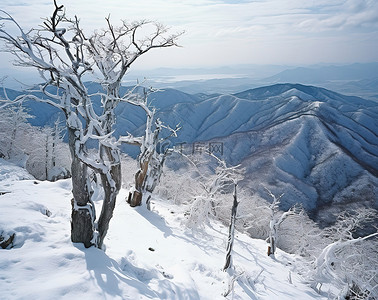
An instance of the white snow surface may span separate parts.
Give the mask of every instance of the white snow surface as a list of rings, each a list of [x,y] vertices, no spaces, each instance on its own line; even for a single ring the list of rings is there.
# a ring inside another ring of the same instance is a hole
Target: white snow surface
[[[105,243],[105,251],[93,247],[86,250],[82,244],[73,244],[70,239],[71,187],[71,179],[61,180],[53,183],[31,180],[18,180],[26,177],[25,171],[16,167],[12,168],[4,160],[0,160],[1,180],[0,189],[9,192],[0,196],[0,232],[4,236],[16,233],[14,247],[10,249],[0,249],[0,299],[148,299],[270,299],[326,299],[310,288],[296,271],[300,259],[278,250],[275,258],[267,256],[267,245],[265,241],[252,239],[241,233],[236,234],[234,248],[234,262],[236,274],[241,274],[234,286],[234,293],[225,298],[222,294],[228,289],[228,274],[221,270],[224,264],[228,228],[215,221],[196,231],[189,230],[183,224],[185,209],[155,198],[152,202],[152,211],[148,211],[144,207],[132,208],[125,202],[126,190],[121,190]]]
[[[16,180],[31,179],[35,178],[27,172],[24,168],[17,166],[17,165],[10,162],[1,158],[0,159],[0,182],[5,182]]]

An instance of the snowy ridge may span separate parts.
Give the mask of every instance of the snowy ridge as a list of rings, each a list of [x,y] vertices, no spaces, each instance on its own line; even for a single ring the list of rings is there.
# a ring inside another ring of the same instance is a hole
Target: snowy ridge
[[[360,124],[353,118],[340,113],[334,108],[323,102],[312,102],[299,109],[276,118],[269,126],[243,133],[236,133],[223,139],[226,157],[231,157],[233,163],[240,163],[247,168],[248,175],[244,184],[258,192],[262,185],[267,186],[277,194],[285,193],[282,202],[285,209],[298,202],[302,203],[307,210],[315,210],[321,206],[335,202],[339,204],[355,202],[359,202],[369,206],[377,207],[377,139],[374,131]],[[343,192],[346,188],[354,192],[348,195]],[[362,176],[366,180],[366,184],[360,186]],[[286,105],[299,100],[291,98]],[[372,119],[368,120],[373,124]]]
[[[258,192],[260,185],[268,186],[277,193],[285,193],[282,203],[284,209],[297,202],[301,203],[309,210],[316,210],[320,207],[336,202],[341,205],[358,201],[366,205],[378,208],[377,176],[378,172],[378,106],[376,102],[353,96],[345,96],[323,88],[298,84],[277,84],[249,90],[232,95],[217,95],[209,97],[191,95],[172,89],[166,89],[150,95],[150,101],[158,110],[157,115],[163,122],[173,127],[179,123],[182,127],[177,138],[171,143],[186,143],[187,152],[192,152],[191,144],[200,141],[205,144],[211,141],[224,143],[224,157],[229,163],[236,164],[241,163],[249,170],[245,185]],[[117,134],[131,133],[135,135],[143,134],[145,117],[141,109],[125,104],[117,108],[118,127],[115,129]],[[39,116],[30,122],[40,122],[40,116],[52,113],[44,110],[48,105],[32,103],[32,109]],[[124,149],[136,157],[138,151],[136,147],[129,146]],[[90,82],[87,88],[96,93],[100,86]],[[366,184],[360,185],[362,178],[366,179]],[[347,196],[346,190],[355,191]],[[98,104],[95,109],[101,109]]]
[[[192,115],[181,116],[192,124],[198,124],[196,140],[224,143],[224,157],[233,164],[241,163],[248,170],[244,185],[261,194],[262,186],[267,186],[277,194],[285,193],[281,206],[286,209],[299,201],[306,209],[316,212],[319,208],[337,203],[341,210],[351,204],[378,207],[377,175],[378,171],[378,106],[375,102],[356,97],[345,96],[320,88],[295,84],[282,84],[250,90],[232,96],[223,95],[197,103]],[[205,117],[195,112],[209,112]],[[345,191],[354,191],[349,194]]]
[[[10,193],[0,196],[0,228],[2,232],[15,233],[14,248],[0,251],[0,283],[1,299],[145,299],[179,299],[202,300],[225,299],[222,295],[227,288],[228,280],[227,273],[220,271],[224,263],[227,234],[227,228],[216,222],[206,225],[202,231],[192,231],[183,226],[185,208],[172,205],[161,199],[153,199],[153,211],[148,211],[143,208],[133,209],[123,200],[129,191],[123,190],[119,196],[113,219],[105,242],[106,252],[93,247],[86,250],[81,244],[72,244],[70,240],[71,185],[69,180],[61,180],[55,183],[25,180],[1,182],[1,188],[6,188]],[[266,256],[267,245],[265,241],[252,239],[245,235],[238,233],[234,244],[234,263],[237,273],[241,275],[235,283],[233,299],[327,299],[310,288],[297,273],[298,259],[279,250],[274,258]]]

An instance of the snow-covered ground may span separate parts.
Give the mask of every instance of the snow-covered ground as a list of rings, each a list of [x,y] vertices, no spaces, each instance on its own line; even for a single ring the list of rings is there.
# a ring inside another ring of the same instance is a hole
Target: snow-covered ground
[[[61,180],[54,183],[37,181],[28,178],[23,169],[0,160],[0,233],[4,238],[15,232],[14,248],[10,249],[0,249],[0,299],[191,299],[225,299],[222,294],[227,290],[229,279],[227,274],[221,270],[224,264],[228,228],[214,221],[200,230],[194,231],[184,226],[184,208],[172,205],[160,199],[153,199],[151,212],[143,208],[132,208],[124,201],[127,191],[121,190],[105,243],[105,252],[95,248],[86,249],[80,244],[73,244],[70,240],[71,184],[70,180]],[[229,295],[226,299],[327,299],[318,294],[307,285],[296,271],[299,259],[279,250],[274,258],[267,256],[267,245],[265,241],[252,239],[238,232],[234,246],[234,262],[236,273],[240,275],[234,285],[234,293]]]

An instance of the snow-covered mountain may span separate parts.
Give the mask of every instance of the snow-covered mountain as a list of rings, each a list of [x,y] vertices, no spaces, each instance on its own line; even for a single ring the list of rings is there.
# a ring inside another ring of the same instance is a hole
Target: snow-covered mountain
[[[253,89],[231,95],[190,95],[170,88],[150,95],[150,103],[158,109],[158,117],[169,126],[182,125],[179,137],[172,142],[188,153],[192,153],[212,145],[221,146],[222,157],[232,164],[241,163],[247,171],[243,184],[256,193],[260,193],[264,185],[277,194],[285,193],[282,199],[283,208],[287,208],[297,202],[302,203],[307,210],[316,212],[320,208],[332,205],[332,207],[361,204],[378,207],[378,106],[376,102],[353,96],[346,96],[321,88],[296,84],[278,84],[270,86]],[[143,111],[137,107],[125,104],[119,106],[116,133],[121,134],[128,132],[135,134],[143,134],[145,117]],[[54,113],[49,106],[37,103],[29,103],[33,113],[38,116],[30,122],[41,126],[41,120],[48,123]],[[87,88],[92,92],[96,92],[99,88],[98,84],[90,83]],[[137,149],[128,146],[127,150],[136,155]],[[98,103],[95,109],[101,109]]]
[[[175,104],[171,109],[160,110],[160,118],[172,125],[181,121],[183,128],[179,140],[183,142],[192,143],[196,141],[205,141],[205,145],[219,143],[223,143],[223,157],[233,164],[241,163],[248,170],[244,184],[257,192],[261,191],[263,186],[267,186],[277,194],[285,193],[282,200],[284,209],[299,201],[310,211],[330,204],[339,205],[362,202],[369,206],[378,207],[377,175],[378,171],[378,106],[375,102],[356,97],[345,96],[320,88],[295,84],[279,84],[272,86],[259,88],[232,95],[222,95],[201,101]],[[190,147],[186,150],[191,151],[196,148]]]
[[[269,84],[278,83],[294,82],[304,84],[310,84],[326,88],[346,94],[360,96],[374,100],[377,100],[378,88],[377,82],[378,78],[378,62],[373,63],[358,63],[347,65],[337,66],[333,65],[323,66],[300,67],[287,69],[267,78],[262,79],[261,82],[271,83]]]
[[[355,97],[347,97],[322,89],[298,85],[285,84],[257,89],[240,93],[235,96],[249,100],[249,110],[257,113],[249,113],[236,132],[222,139],[226,157],[230,157],[233,163],[240,163],[247,168],[246,185],[259,192],[264,184],[277,194],[285,193],[282,200],[287,207],[299,201],[309,210],[332,204],[339,205],[362,202],[369,206],[378,207],[377,175],[378,165],[378,118],[378,107],[375,103]]]
[[[94,248],[87,249],[69,242],[70,201],[72,197],[70,180],[62,180],[55,183],[32,180],[28,173],[0,158],[0,242],[7,241],[15,234],[12,250],[1,250],[0,263],[0,290],[5,299],[50,298],[70,299],[80,297],[84,299],[222,299],[229,278],[221,269],[224,258],[227,230],[226,226],[213,221],[201,231],[183,230],[188,207],[168,204],[166,199],[153,198],[152,212],[142,208],[132,209],[122,200],[118,201],[105,244],[106,253]],[[322,221],[334,220],[329,215],[341,210],[363,206],[378,207],[378,103],[357,97],[346,96],[321,88],[296,84],[278,84],[249,90],[231,95],[190,95],[170,88],[151,95],[150,101],[158,110],[158,117],[171,127],[179,123],[182,127],[179,137],[171,143],[184,152],[207,155],[204,150],[208,148],[231,164],[241,164],[246,170],[242,185],[261,197],[265,197],[264,186],[276,195],[285,194],[281,199],[282,208],[286,209],[299,202]],[[234,265],[239,276],[234,287],[233,299],[324,299],[323,295],[316,294],[297,273],[300,264],[296,258],[281,251],[272,259],[266,255],[266,243],[237,232],[235,243]],[[118,123],[116,133],[143,134],[144,113],[136,107],[125,104],[118,107]],[[51,124],[59,112],[45,104],[30,102],[29,107],[36,118],[29,120],[35,125]],[[87,88],[94,93],[100,86],[90,83]],[[122,189],[118,199],[124,199],[129,191]],[[17,95],[17,91],[8,91],[11,98]],[[96,111],[101,109],[99,102],[94,105]]]

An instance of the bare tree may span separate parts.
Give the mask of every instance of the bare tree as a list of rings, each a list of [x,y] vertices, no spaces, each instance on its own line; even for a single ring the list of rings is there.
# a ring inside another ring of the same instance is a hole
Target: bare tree
[[[238,216],[238,220],[242,220],[242,229],[247,230],[249,234],[256,238],[264,238],[268,243],[268,250],[267,252],[268,256],[275,254],[278,242],[281,235],[279,232],[280,227],[289,217],[298,216],[304,211],[295,206],[286,211],[287,212],[279,210],[280,201],[283,195],[282,193],[278,198],[269,189],[265,188],[268,194],[273,199],[270,201],[249,196],[252,198],[248,203],[242,203],[248,205],[248,208],[242,207],[243,210],[248,210],[247,214]],[[288,243],[292,242],[291,237],[290,237],[284,242]],[[253,208],[251,212],[251,207]]]
[[[71,241],[82,242],[87,247],[94,245],[101,248],[112,216],[117,194],[121,186],[120,146],[122,138],[118,140],[112,135],[116,119],[114,110],[121,101],[128,102],[132,97],[132,90],[120,95],[121,80],[135,60],[152,49],[175,46],[179,34],[168,35],[165,27],[160,24],[144,21],[128,23],[124,20],[121,26],[115,27],[110,23],[110,19],[106,18],[107,28],[88,36],[84,34],[77,17],[71,19],[67,17],[62,5],[58,5],[54,0],[54,10],[52,16],[44,21],[40,28],[26,31],[6,12],[1,10],[0,19],[3,23],[0,28],[0,39],[5,41],[6,50],[16,56],[16,65],[37,68],[44,82],[37,89],[49,97],[43,99],[30,94],[25,97],[52,105],[62,110],[65,116],[72,162],[71,168],[73,188],[71,227]],[[102,210],[97,223],[90,188],[89,169],[100,175],[104,196]],[[96,71],[103,90],[93,95],[89,94],[83,80],[85,75],[93,75]],[[93,106],[95,97],[100,97],[103,109],[102,113],[96,113]],[[98,143],[98,152],[94,155],[87,150],[90,141]],[[12,34],[16,28],[19,34]]]
[[[180,158],[184,158],[183,162],[186,166],[186,174],[183,180],[185,181],[177,192],[176,197],[182,199],[174,201],[181,203],[185,202],[188,204],[188,210],[186,214],[187,218],[186,225],[191,228],[201,227],[208,222],[211,218],[216,216],[217,207],[223,197],[226,193],[226,189],[230,188],[232,182],[228,177],[226,163],[210,153],[205,156],[199,155],[195,155],[189,156],[180,152],[176,152]],[[189,191],[185,191],[189,186]],[[172,189],[176,189],[175,185]],[[184,197],[187,197],[186,201]],[[214,161],[216,165],[214,166]]]
[[[135,175],[135,186],[129,194],[127,202],[133,207],[142,205],[143,194],[147,195],[146,203],[149,209],[149,194],[152,193],[160,179],[164,162],[167,155],[173,149],[165,148],[158,152],[158,146],[171,137],[177,137],[177,131],[181,128],[177,125],[174,129],[163,124],[163,122],[155,117],[156,110],[148,105],[148,96],[157,90],[149,89],[143,89],[142,96],[139,98],[137,93],[134,100],[129,99],[128,103],[139,107],[143,109],[146,115],[145,133],[144,136],[138,137],[134,137],[130,134],[129,134],[121,139],[122,142],[139,146],[140,150],[140,153],[137,158],[138,170]],[[169,134],[165,137],[161,137],[163,128],[164,129],[168,130]]]
[[[231,218],[229,228],[229,232],[227,244],[226,256],[226,260],[225,264],[223,268],[223,271],[227,271],[232,268],[233,264],[232,263],[232,254],[233,246],[235,231],[235,227],[237,216],[237,208],[239,203],[237,200],[237,195],[236,191],[237,185],[235,182],[234,186],[233,201],[233,203],[231,211]]]
[[[240,166],[228,167],[223,160],[217,159],[219,164],[218,170],[219,182],[222,185],[228,184],[231,182],[233,186],[233,204],[231,210],[231,214],[227,244],[226,253],[226,257],[225,264],[223,268],[223,271],[228,273],[229,279],[227,291],[223,294],[225,297],[230,294],[233,290],[235,281],[243,274],[235,274],[233,262],[233,248],[235,236],[235,230],[237,218],[237,210],[239,203],[237,199],[237,182],[241,179],[241,175],[244,171],[239,169]]]
[[[279,209],[280,200],[283,195],[282,193],[278,198],[270,191],[266,189],[272,199],[272,201],[268,207],[270,213],[269,232],[269,236],[268,256],[274,255],[276,251],[278,234],[278,230],[281,224],[290,216],[294,215],[296,212],[296,207],[291,208],[285,212],[281,212]]]
[[[46,127],[41,128],[32,126],[28,123],[28,119],[34,118],[17,98],[11,101],[6,94],[5,99],[0,99],[0,157],[12,160],[21,166],[27,169],[28,172],[36,178],[43,180],[47,178],[47,173],[55,167],[55,175],[60,169],[60,175],[64,174],[69,175],[69,167],[70,163],[68,146],[62,141],[61,128],[56,126],[54,128]]]
[[[59,118],[54,122],[54,126],[52,131],[52,135],[51,154],[51,162],[52,168],[56,167],[57,146],[63,139],[64,137],[64,132],[63,128],[60,123],[61,123],[60,118]]]
[[[330,238],[325,236],[322,230],[315,221],[311,220],[303,208],[299,208],[294,212],[296,213],[291,215],[280,225],[277,242],[277,246],[285,252],[296,254],[301,256],[309,262],[319,255],[323,248],[331,242]]]
[[[56,181],[59,178],[69,178],[70,172],[66,168],[58,163],[63,159],[57,156],[62,153],[60,153],[63,143],[63,128],[59,124],[59,119],[57,119],[53,127],[45,126],[41,128],[34,128],[33,132],[34,134],[33,149],[29,149],[29,160],[33,163],[37,164],[44,165],[43,172],[37,175],[36,178],[44,180]]]
[[[163,197],[168,200],[171,200],[174,204],[179,205],[187,205],[192,202],[195,197],[201,193],[202,187],[196,177],[191,176],[192,174],[192,170],[191,166],[189,169],[183,167],[179,170],[174,170],[170,168],[165,168],[163,175],[161,178],[161,184],[156,187],[157,192]],[[179,152],[173,151],[170,158],[172,163],[176,165],[179,164],[184,165],[187,161]]]
[[[2,107],[0,107],[0,113],[1,117],[0,124],[2,129],[1,132],[3,143],[1,151],[6,158],[10,159],[17,155],[26,155],[23,149],[19,147],[17,142],[20,131],[27,126],[27,120],[33,118],[22,104],[22,101],[9,102],[7,99],[4,99]]]

